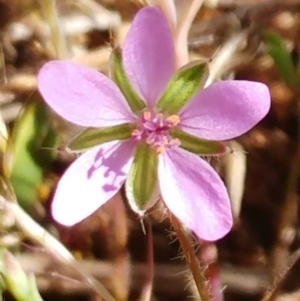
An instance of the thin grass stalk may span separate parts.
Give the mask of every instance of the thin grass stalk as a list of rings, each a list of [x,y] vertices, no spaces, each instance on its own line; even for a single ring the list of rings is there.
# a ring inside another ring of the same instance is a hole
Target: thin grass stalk
[[[16,225],[26,235],[33,241],[42,246],[51,254],[60,261],[74,269],[90,287],[106,301],[116,301],[114,297],[109,293],[102,283],[98,281],[91,275],[83,269],[73,256],[61,243],[42,227],[31,218],[17,203],[9,201],[0,196],[0,209],[5,213],[9,215],[14,217]]]
[[[60,59],[67,59],[68,57],[68,53],[66,45],[66,40],[62,30],[60,24],[56,7],[56,1],[54,0],[41,0],[39,1],[44,17],[45,17],[50,29],[52,41],[56,53],[56,57]]]

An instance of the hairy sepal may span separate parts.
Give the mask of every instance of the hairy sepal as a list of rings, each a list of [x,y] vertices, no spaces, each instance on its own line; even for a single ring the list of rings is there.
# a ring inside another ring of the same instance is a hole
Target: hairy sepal
[[[159,195],[158,183],[157,178],[158,160],[158,156],[154,149],[149,145],[141,141],[136,150],[133,162],[126,181],[125,188],[127,197],[132,210],[141,215],[149,208],[153,206],[158,199]]]
[[[229,152],[229,147],[227,146],[222,142],[218,141],[214,141],[203,139],[197,137],[187,133],[179,129],[174,129],[170,131],[172,137],[176,138],[180,140],[180,147],[195,154],[199,155],[208,156],[212,156],[223,155]]]
[[[120,48],[115,48],[117,49],[114,49],[111,55],[112,68],[111,69],[111,76],[122,92],[126,99],[129,106],[133,113],[138,113],[145,109],[146,106],[144,102],[137,94],[130,83],[127,77],[123,68],[122,59],[122,53]]]
[[[168,85],[166,90],[159,100],[156,106],[157,111],[161,112],[165,114],[175,114],[203,87],[208,76],[208,64],[202,60],[190,63],[181,68],[172,78]]]
[[[132,130],[134,129],[134,125],[129,123],[108,127],[102,128],[89,128],[85,130],[75,137],[67,146],[67,150],[71,152],[82,152],[87,150],[91,148],[102,144],[108,142],[116,140],[125,140],[130,138]]]

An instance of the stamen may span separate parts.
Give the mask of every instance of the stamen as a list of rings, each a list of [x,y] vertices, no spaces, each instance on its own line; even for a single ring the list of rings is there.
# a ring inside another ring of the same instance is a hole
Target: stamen
[[[142,132],[140,130],[136,129],[134,129],[131,133],[131,135],[134,139],[139,140],[143,139],[142,138]]]
[[[144,111],[137,122],[137,128],[132,131],[131,136],[136,140],[134,141],[144,140],[147,144],[151,145],[157,154],[162,154],[166,152],[166,148],[175,147],[181,144],[178,139],[173,139],[169,132],[170,129],[176,126],[180,123],[180,119],[178,115],[172,115],[165,118],[162,113],[157,113],[149,111]]]
[[[179,139],[177,138],[172,138],[171,140],[170,138],[169,145],[172,146],[179,146],[181,143]]]
[[[136,136],[141,132],[137,129],[134,129],[131,134],[132,136]]]
[[[152,114],[150,113],[152,112],[146,111],[144,112],[143,113],[143,118],[145,121],[150,120]]]
[[[166,120],[170,122],[173,127],[178,125],[180,122],[181,121],[179,116],[177,115],[173,115],[169,116]]]
[[[168,137],[164,136],[163,139],[162,139],[164,144],[169,144],[169,140]]]
[[[163,146],[159,146],[161,147],[157,147],[155,150],[157,154],[164,154],[166,150],[167,149]]]

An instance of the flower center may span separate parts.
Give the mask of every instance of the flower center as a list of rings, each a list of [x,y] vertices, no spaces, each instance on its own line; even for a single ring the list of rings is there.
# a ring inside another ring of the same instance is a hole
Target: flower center
[[[172,147],[180,145],[180,140],[172,138],[169,132],[170,129],[175,127],[180,123],[180,119],[178,115],[172,115],[166,118],[160,113],[155,113],[148,111],[144,111],[137,121],[137,128],[133,130],[131,136],[137,141],[144,140],[148,144],[152,146],[158,154],[164,153],[167,147]]]

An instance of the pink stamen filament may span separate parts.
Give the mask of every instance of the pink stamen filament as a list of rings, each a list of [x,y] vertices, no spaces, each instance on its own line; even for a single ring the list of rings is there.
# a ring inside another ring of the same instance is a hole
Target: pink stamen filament
[[[137,128],[132,131],[132,137],[137,141],[144,139],[148,145],[152,145],[155,150],[158,154],[164,153],[167,147],[171,147],[178,146],[181,142],[177,139],[173,139],[169,132],[170,129],[175,127],[180,123],[180,119],[178,115],[172,115],[166,118],[160,113],[153,113],[148,111],[144,111],[137,123]]]

